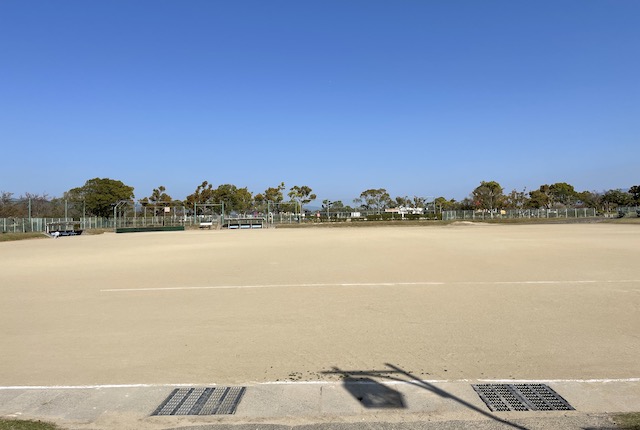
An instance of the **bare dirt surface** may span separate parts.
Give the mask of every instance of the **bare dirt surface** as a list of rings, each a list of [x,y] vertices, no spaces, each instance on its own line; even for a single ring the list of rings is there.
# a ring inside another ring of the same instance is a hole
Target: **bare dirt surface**
[[[344,372],[388,370],[387,363],[426,380],[493,379],[582,379],[635,378],[640,376],[640,228],[636,225],[606,224],[545,225],[457,225],[437,227],[220,231],[118,234],[0,243],[0,386],[215,383],[224,384],[302,380],[338,380]]]

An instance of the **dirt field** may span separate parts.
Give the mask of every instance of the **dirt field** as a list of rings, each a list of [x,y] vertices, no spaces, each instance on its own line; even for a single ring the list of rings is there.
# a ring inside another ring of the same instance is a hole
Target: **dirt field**
[[[322,372],[337,368],[345,370],[384,370],[387,362],[426,380],[489,379],[580,379],[632,378],[640,377],[640,225],[463,225],[433,227],[216,231],[120,234],[0,243],[0,386],[47,385],[202,383],[221,384],[338,378]]]

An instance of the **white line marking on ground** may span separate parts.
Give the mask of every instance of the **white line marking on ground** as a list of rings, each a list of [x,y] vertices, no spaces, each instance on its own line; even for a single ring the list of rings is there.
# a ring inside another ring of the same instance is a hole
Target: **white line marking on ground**
[[[390,381],[384,383],[391,384],[404,384],[412,382],[420,382],[433,384],[452,383],[474,383],[478,382],[487,383],[617,383],[640,382],[640,378],[623,378],[621,379],[538,379],[534,380],[514,379],[469,379],[447,380],[414,380],[408,379],[405,381]],[[273,382],[257,383],[260,385],[284,385],[307,384],[341,384],[341,381],[277,381]],[[381,379],[385,379],[383,376]]]
[[[538,281],[470,281],[448,282],[427,281],[423,282],[393,282],[371,283],[317,283],[295,284],[274,284],[252,285],[230,285],[208,286],[180,287],[166,287],[132,288],[103,289],[99,292],[132,292],[155,291],[173,291],[196,290],[227,289],[247,289],[270,288],[307,287],[372,287],[395,286],[422,286],[461,285],[566,285],[570,284],[621,283],[640,283],[640,280],[565,280],[561,281],[555,280],[542,280]]]
[[[168,383],[161,384],[115,384],[93,385],[64,385],[42,386],[0,386],[0,390],[61,390],[84,389],[135,388],[152,388],[175,387],[217,386],[222,384],[210,383],[191,383],[193,384],[179,383],[174,384]],[[433,384],[452,383],[471,383],[475,382],[490,383],[621,383],[640,382],[640,378],[623,378],[619,379],[548,379],[530,380],[508,379],[469,379],[447,380],[420,380],[420,382]],[[224,384],[224,386],[233,385],[307,385],[330,384],[342,384],[342,381],[273,381],[269,382],[230,384]],[[389,381],[388,384],[404,384],[418,381],[409,379],[405,381]]]
[[[500,379],[478,379],[477,382],[502,383],[606,383],[629,382],[640,382],[640,378],[628,378],[624,379],[553,379],[531,380],[522,380]]]
[[[171,387],[178,387],[200,385],[198,384],[106,384],[102,385],[64,385],[42,386],[0,386],[0,390],[60,390],[83,389],[96,389],[119,388],[148,388]]]
[[[103,292],[145,291],[159,291],[182,290],[226,289],[245,289],[268,288],[304,287],[342,287],[365,286],[407,286],[430,285],[444,285],[444,282],[401,282],[399,283],[318,283],[296,284],[275,284],[253,285],[232,285],[210,286],[188,287],[162,287],[144,288],[122,289],[107,289],[99,290]]]

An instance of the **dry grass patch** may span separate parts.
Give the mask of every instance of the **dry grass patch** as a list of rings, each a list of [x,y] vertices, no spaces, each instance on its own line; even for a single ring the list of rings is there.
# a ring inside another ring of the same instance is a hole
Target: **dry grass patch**
[[[0,430],[61,430],[61,428],[53,424],[40,421],[30,420],[24,420],[4,419],[0,418]]]
[[[40,239],[48,237],[40,232],[30,232],[28,233],[4,233],[0,234],[0,242],[11,241],[30,239]]]
[[[631,413],[621,414],[615,415],[614,420],[619,429],[626,430],[640,430],[640,412]]]

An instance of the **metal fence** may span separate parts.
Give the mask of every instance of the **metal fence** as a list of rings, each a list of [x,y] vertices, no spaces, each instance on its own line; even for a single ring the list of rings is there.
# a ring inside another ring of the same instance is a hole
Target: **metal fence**
[[[5,233],[45,232],[47,224],[64,222],[69,221],[75,221],[71,218],[0,218],[0,232]],[[108,218],[96,217],[86,217],[79,220],[80,228],[84,230],[91,229],[98,229],[113,228],[113,220]]]
[[[81,230],[98,229],[112,229],[116,227],[139,227],[165,225],[183,225],[187,227],[198,228],[203,221],[212,222],[215,227],[222,226],[225,219],[232,219],[239,215],[231,214],[223,217],[219,215],[207,216],[205,220],[202,215],[196,216],[192,215],[168,216],[163,215],[119,217],[116,223],[113,218],[93,217],[86,217],[78,220]],[[265,214],[261,213],[243,214],[244,219],[252,216],[265,219],[268,226],[304,222],[338,222],[347,220],[382,219],[400,220],[405,219],[434,219],[436,214],[426,214],[418,216],[413,216],[377,211],[343,212],[328,212],[308,213],[302,216],[298,213],[273,213]],[[561,209],[535,209],[488,211],[474,211],[470,210],[442,211],[442,220],[478,220],[532,218],[584,218],[597,216],[596,210],[592,208],[565,208]],[[0,218],[0,233],[45,232],[47,224],[66,221],[73,221],[73,218]],[[640,216],[640,207],[620,207],[617,212],[618,216]]]
[[[68,221],[75,221],[79,223],[79,228],[83,230],[96,229],[109,229],[129,227],[172,226],[199,227],[203,221],[212,223],[215,228],[223,225],[225,219],[234,219],[240,217],[235,214],[223,217],[219,215],[203,217],[190,215],[186,216],[165,216],[161,215],[126,217],[118,217],[116,222],[114,218],[94,217],[89,217],[77,219],[67,218],[0,218],[0,233],[12,233],[45,232],[47,224],[58,223]],[[255,218],[261,217],[268,221],[268,225],[296,223],[300,222],[300,214],[290,213],[279,213],[267,215],[256,214]]]
[[[596,216],[596,210],[593,208],[563,208],[561,209],[515,209],[491,211],[457,210],[459,211],[442,211],[442,220],[480,220],[503,219],[532,218],[583,218]]]
[[[631,206],[627,207],[618,207],[617,212],[619,217],[629,216],[630,217],[637,216],[635,217],[640,217],[640,206]]]

